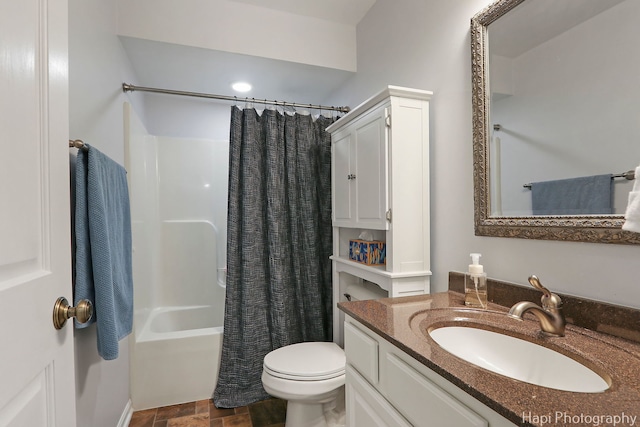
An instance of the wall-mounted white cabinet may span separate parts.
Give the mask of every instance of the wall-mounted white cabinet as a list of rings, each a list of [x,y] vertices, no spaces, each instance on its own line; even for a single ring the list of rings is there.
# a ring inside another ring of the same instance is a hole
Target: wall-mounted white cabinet
[[[332,135],[332,159],[333,265],[334,302],[341,301],[347,287],[357,285],[365,280],[376,284],[391,297],[428,293],[430,289],[429,148],[429,102],[432,92],[393,86],[388,87],[355,108],[327,129]],[[386,242],[386,264],[381,266],[369,266],[349,260],[349,241],[358,238],[362,231],[367,231],[374,239]],[[334,314],[334,335],[336,342],[342,343],[341,318],[337,310]]]

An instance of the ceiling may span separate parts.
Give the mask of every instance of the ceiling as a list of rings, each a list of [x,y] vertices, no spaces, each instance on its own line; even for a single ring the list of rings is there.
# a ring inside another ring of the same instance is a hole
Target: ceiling
[[[355,74],[349,71],[221,51],[120,36],[124,49],[131,62],[140,86],[223,95],[313,104],[326,104],[326,99]],[[355,27],[377,0],[269,0],[227,0],[233,2],[274,9],[283,12],[335,22]],[[245,94],[235,93],[230,85],[237,80],[252,83],[253,89]]]

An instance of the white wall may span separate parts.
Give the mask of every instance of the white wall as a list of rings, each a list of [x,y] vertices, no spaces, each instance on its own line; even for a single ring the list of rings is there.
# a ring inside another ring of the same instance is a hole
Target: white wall
[[[146,124],[148,130],[152,135],[181,138],[207,139],[221,141],[229,139],[231,103],[225,102],[217,102],[206,99],[170,96],[161,94],[145,94],[146,104]]]
[[[434,91],[431,118],[431,155],[432,209],[431,216],[433,291],[444,291],[447,286],[448,271],[465,271],[470,261],[469,252],[481,252],[483,264],[490,277],[526,285],[529,274],[537,274],[545,285],[557,291],[632,307],[640,308],[640,288],[637,284],[637,265],[640,254],[640,246],[612,245],[485,237],[474,237],[473,222],[472,132],[471,124],[470,17],[489,4],[490,0],[462,0],[452,1],[430,0],[378,0],[372,9],[358,26],[358,72],[342,93],[334,95],[353,107],[388,83]]]
[[[116,10],[114,1],[94,0],[70,0],[69,5],[69,38],[70,138],[84,140],[118,162],[124,165],[123,122],[123,102],[128,98],[120,91],[123,80],[135,81],[119,41],[115,35]],[[126,409],[129,399],[129,354],[128,339],[123,339],[120,343],[119,357],[112,361],[105,361],[97,354],[95,325],[85,329],[75,330],[76,385],[77,426],[113,427],[118,425]]]

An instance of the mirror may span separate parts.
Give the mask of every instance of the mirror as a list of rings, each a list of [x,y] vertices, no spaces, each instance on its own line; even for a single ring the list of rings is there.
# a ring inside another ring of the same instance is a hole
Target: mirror
[[[633,186],[633,172],[640,161],[640,55],[635,45],[640,38],[640,28],[635,21],[640,15],[640,1],[630,0],[498,0],[471,19],[475,235],[611,243],[640,244],[640,234],[621,230],[628,194]]]

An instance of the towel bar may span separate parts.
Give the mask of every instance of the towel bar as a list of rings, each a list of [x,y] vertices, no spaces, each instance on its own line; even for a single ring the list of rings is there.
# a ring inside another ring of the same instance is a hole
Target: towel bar
[[[69,140],[69,147],[72,148],[77,148],[86,151],[88,150],[88,148],[82,140]]]
[[[629,171],[618,174],[616,174],[612,175],[612,179],[619,178],[624,178],[628,180],[634,180],[635,178],[635,170],[629,170]],[[526,188],[530,190],[532,185],[533,184],[529,183],[523,185],[523,188]]]

